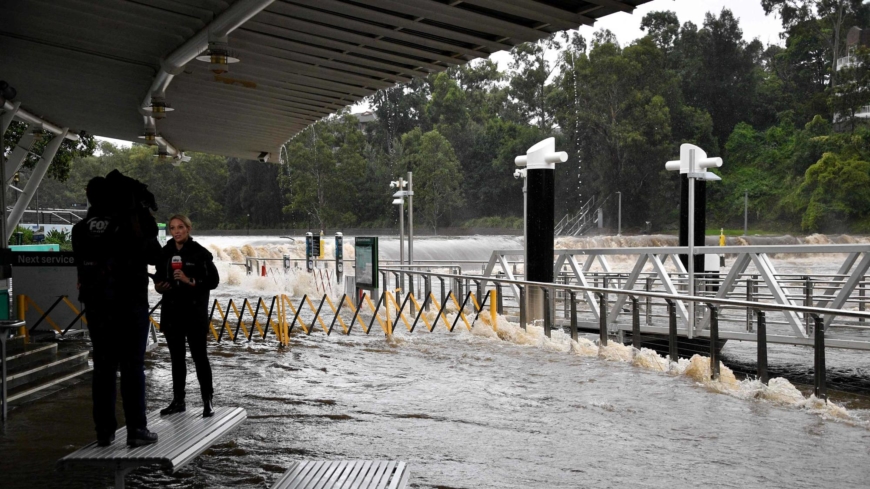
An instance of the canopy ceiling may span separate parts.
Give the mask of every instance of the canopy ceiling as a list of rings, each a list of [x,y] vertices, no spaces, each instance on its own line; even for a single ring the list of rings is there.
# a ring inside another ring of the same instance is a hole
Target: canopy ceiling
[[[230,66],[230,72],[218,76],[209,71],[207,62],[189,61],[166,89],[166,100],[175,110],[157,123],[160,134],[176,148],[253,159],[263,152],[276,154],[282,143],[315,121],[382,89],[529,41],[535,41],[557,31],[593,24],[595,19],[618,12],[630,12],[646,0],[276,0],[229,34],[229,47],[242,62]],[[140,108],[166,57],[209,26],[235,3],[221,0],[4,0],[0,9],[0,78],[17,89],[22,108],[56,125],[103,136],[134,141],[145,131]]]

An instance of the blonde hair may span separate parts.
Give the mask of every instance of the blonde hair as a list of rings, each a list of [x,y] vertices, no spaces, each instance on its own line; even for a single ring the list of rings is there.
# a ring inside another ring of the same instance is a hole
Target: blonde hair
[[[180,220],[190,231],[192,228],[192,223],[190,219],[185,215],[180,214],[176,214],[171,217],[168,222],[170,222],[169,223],[171,227],[171,222],[174,220]]]

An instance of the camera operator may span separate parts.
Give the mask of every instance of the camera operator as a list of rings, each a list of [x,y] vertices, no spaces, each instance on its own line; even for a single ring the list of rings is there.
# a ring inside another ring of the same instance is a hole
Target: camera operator
[[[147,429],[145,394],[144,355],[150,328],[148,316],[148,285],[147,264],[155,264],[160,250],[156,222],[147,208],[156,209],[153,197],[143,184],[120,174],[116,169],[106,177],[95,177],[89,181],[86,191],[90,207],[85,219],[74,226],[71,237],[78,272],[79,300],[83,302],[93,350],[93,413],[99,446],[108,446],[114,441],[117,422],[115,413],[116,373],[120,369],[123,406],[127,427],[127,445],[134,447],[157,442],[157,435]]]

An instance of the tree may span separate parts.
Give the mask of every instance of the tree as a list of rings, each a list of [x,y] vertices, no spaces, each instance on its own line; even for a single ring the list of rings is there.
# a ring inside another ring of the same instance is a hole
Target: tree
[[[524,121],[529,122],[535,121],[540,129],[549,128],[552,123],[552,116],[547,105],[547,100],[550,86],[548,82],[556,66],[548,61],[545,55],[548,50],[561,49],[561,44],[557,38],[558,33],[554,33],[550,36],[535,43],[524,43],[516,45],[511,51],[512,58],[509,64],[511,71],[509,80],[510,94],[517,102]]]
[[[573,64],[563,65],[560,87],[574,103],[562,103],[557,114],[559,125],[576,133],[577,154],[582,166],[578,169],[571,159],[563,168],[566,173],[561,179],[573,184],[579,180],[590,196],[596,192],[600,202],[617,191],[623,192],[623,215],[627,216],[626,225],[641,226],[646,219],[659,223],[672,219],[666,215],[673,205],[652,205],[668,201],[674,193],[663,178],[663,163],[671,157],[676,146],[672,137],[672,119],[676,109],[681,111],[678,80],[663,64],[663,54],[650,38],[644,38],[624,49],[611,42],[594,42],[590,53],[574,56]],[[578,192],[570,187],[564,191]],[[572,178],[575,172],[580,176]]]
[[[459,163],[448,140],[435,130],[423,133],[418,127],[401,137],[405,153],[405,159],[409,169],[414,172],[414,188],[416,209],[422,217],[422,221],[433,229],[436,234],[438,226],[447,221],[451,212],[463,204],[464,200],[459,191],[462,176],[459,170]]]
[[[710,13],[706,14],[703,28],[696,31],[694,25],[688,23],[683,26],[675,48],[679,63],[683,68],[680,74],[683,95],[687,105],[702,109],[711,115],[713,123],[713,133],[719,142],[724,142],[738,122],[752,122],[755,117],[771,118],[766,114],[759,114],[756,102],[759,83],[761,79],[761,69],[757,62],[760,58],[762,47],[757,41],[750,43],[745,42],[738,21],[729,9],[723,9],[718,17]]]
[[[680,25],[677,17],[675,13],[671,11],[654,11],[646,14],[642,19],[640,28],[650,36],[657,46],[667,57],[673,51],[674,45],[679,36]]]
[[[798,33],[811,35],[825,44],[830,87],[834,86],[837,72],[837,61],[844,50],[845,36],[845,29],[848,25],[865,24],[870,14],[870,8],[861,0],[762,0],[761,4],[767,16],[775,12],[779,14],[785,31],[784,35],[791,36]]]
[[[78,141],[73,141],[65,138],[49,166],[46,176],[64,182],[69,176],[71,163],[73,159],[92,155],[97,148],[97,143],[94,137],[82,131],[78,135]],[[23,168],[33,168],[40,159],[39,155],[43,154],[46,144],[55,136],[49,132],[39,130],[39,135],[23,162]],[[30,130],[29,126],[23,122],[13,121],[4,136],[4,146],[3,150],[7,155],[15,148],[26,131]]]
[[[330,226],[350,225],[356,223],[356,185],[362,178],[365,172],[366,162],[363,156],[365,137],[359,129],[356,117],[346,112],[316,123],[300,134],[287,145],[288,163],[288,174],[281,177],[281,185],[285,190],[288,203],[284,208],[285,213],[299,212],[308,217],[322,230]]]

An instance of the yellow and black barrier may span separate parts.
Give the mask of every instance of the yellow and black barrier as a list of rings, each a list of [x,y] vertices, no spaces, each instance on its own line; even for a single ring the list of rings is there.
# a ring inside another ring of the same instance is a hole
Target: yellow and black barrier
[[[231,341],[235,342],[240,332],[248,342],[254,340],[254,328],[258,331],[261,339],[265,339],[271,326],[280,345],[289,346],[289,335],[297,325],[306,335],[310,335],[318,325],[327,336],[333,332],[337,321],[345,335],[351,335],[354,324],[358,323],[365,334],[370,334],[376,320],[386,336],[392,335],[396,324],[401,320],[409,332],[414,332],[421,319],[429,332],[433,332],[440,320],[448,332],[453,332],[460,319],[470,331],[489,301],[490,324],[497,331],[496,310],[496,290],[489,291],[485,296],[483,302],[479,303],[473,292],[468,291],[461,304],[451,290],[441,305],[431,292],[424,299],[422,304],[410,293],[406,294],[400,305],[395,296],[400,290],[382,292],[376,304],[368,294],[363,294],[358,308],[345,293],[336,305],[328,295],[322,295],[318,305],[306,294],[295,305],[288,295],[274,295],[268,308],[262,297],[253,302],[245,298],[240,309],[231,298],[224,308],[215,298],[210,313],[210,329],[216,341],[221,343],[225,332]],[[451,324],[444,313],[449,299],[457,308],[457,315]],[[431,303],[437,311],[435,318],[431,323],[423,313]],[[405,314],[409,303],[413,303],[417,311],[412,323]],[[306,306],[314,315],[306,325],[301,313]],[[464,311],[470,302],[474,310],[474,317],[470,322]],[[345,307],[352,316],[349,323],[342,317],[341,312]],[[360,315],[365,311],[372,315],[367,324]],[[331,321],[324,313],[324,306],[328,306],[332,314]],[[250,318],[251,329],[244,324],[246,311]],[[261,309],[266,316],[261,326],[260,319]],[[229,317],[234,314],[235,330]],[[396,317],[391,316],[394,308]],[[215,317],[216,310],[219,316]]]
[[[19,320],[26,320],[26,314],[31,308],[41,315],[39,319],[32,325],[28,327],[22,327],[19,334],[24,335],[29,342],[30,333],[44,322],[48,323],[55,332],[62,336],[66,335],[73,325],[80,320],[87,326],[87,318],[83,307],[80,311],[67,295],[60,295],[48,308],[44,309],[39,305],[30,297],[23,294],[16,296],[17,302],[16,312]],[[51,313],[62,304],[70,309],[75,316],[73,320],[62,329],[55,320],[51,317]],[[158,330],[160,325],[153,317],[153,312],[160,305],[159,301],[149,312],[149,320]]]

